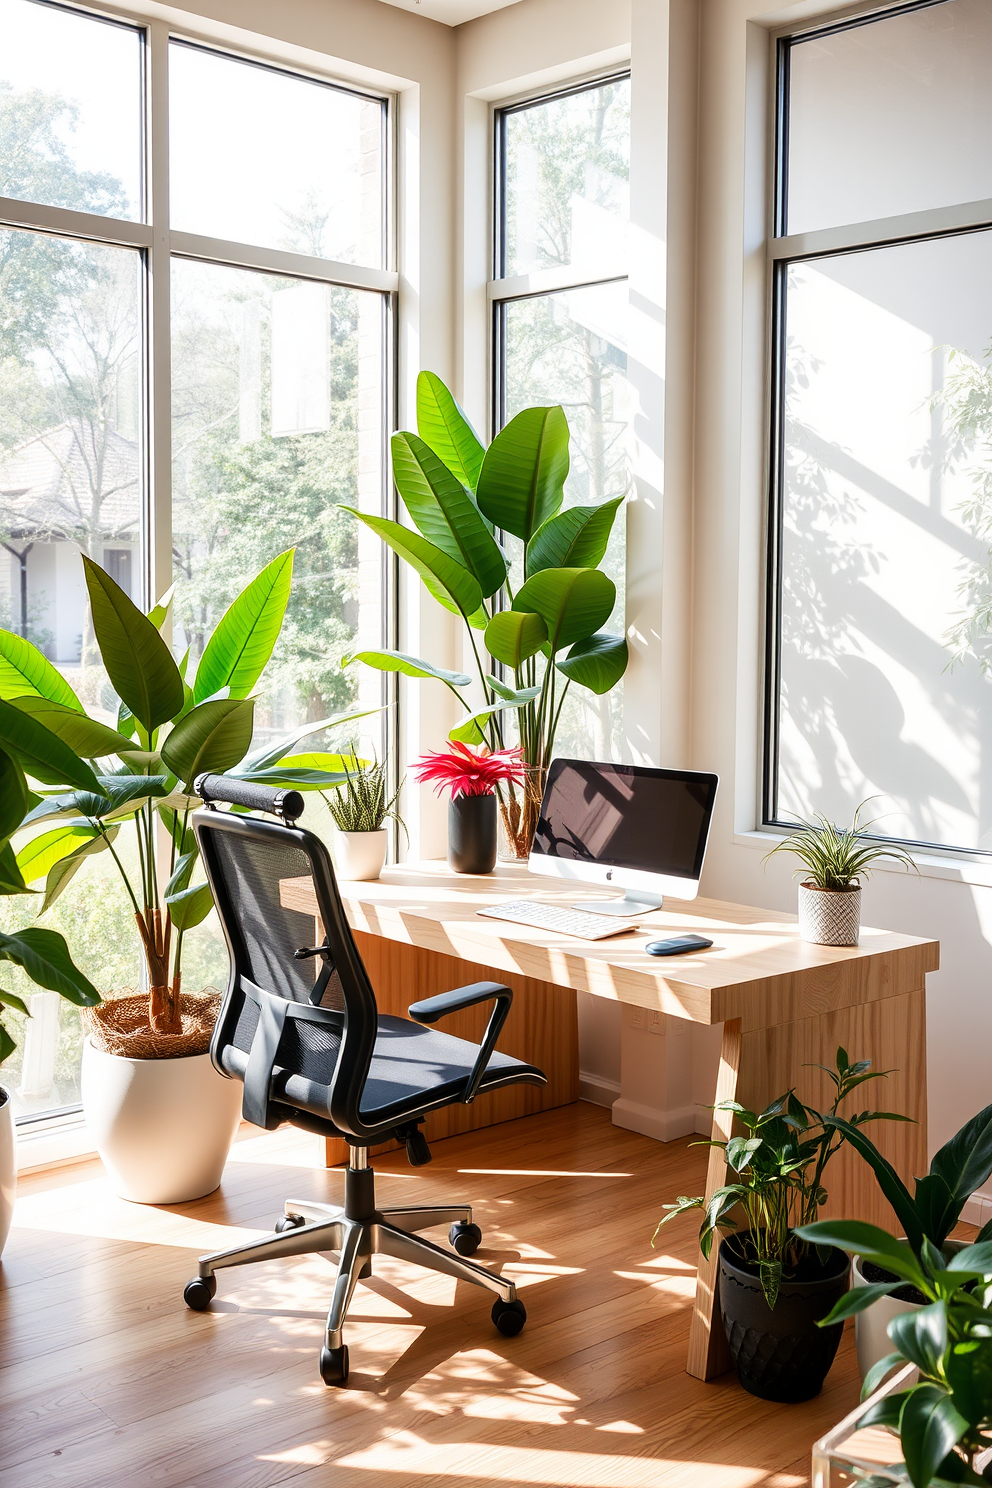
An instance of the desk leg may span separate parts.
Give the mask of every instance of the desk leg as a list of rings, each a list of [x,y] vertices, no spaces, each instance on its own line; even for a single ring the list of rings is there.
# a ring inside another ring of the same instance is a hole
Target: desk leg
[[[717,1291],[719,1241],[715,1240],[709,1259],[699,1256],[696,1292],[690,1331],[687,1372],[697,1378],[707,1381],[727,1371],[732,1364],[720,1317]],[[735,1100],[737,1092],[742,1040],[740,1019],[724,1022],[715,1104]],[[726,1162],[721,1148],[710,1148],[705,1191],[707,1199],[726,1182]],[[732,1134],[733,1112],[713,1110],[712,1140],[727,1141]]]

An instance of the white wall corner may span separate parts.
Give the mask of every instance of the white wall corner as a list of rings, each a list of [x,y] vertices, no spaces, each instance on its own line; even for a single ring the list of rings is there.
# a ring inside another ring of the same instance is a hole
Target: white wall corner
[[[612,1109],[612,1120],[614,1125],[643,1134],[661,1142],[667,1142],[693,1134],[695,1127],[695,1107],[691,1106],[665,1110],[622,1098],[614,1102]]]
[[[579,1099],[604,1107],[613,1107],[620,1095],[620,1081],[609,1079],[597,1073],[580,1069],[579,1080]]]

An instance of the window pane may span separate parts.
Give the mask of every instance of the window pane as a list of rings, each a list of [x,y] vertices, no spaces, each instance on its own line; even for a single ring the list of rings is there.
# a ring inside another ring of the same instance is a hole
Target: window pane
[[[142,70],[140,33],[136,29],[26,0],[0,0],[0,195],[133,220],[139,217],[141,198]]]
[[[0,323],[0,625],[30,639],[54,662],[91,714],[112,725],[116,720],[116,700],[95,648],[80,555],[83,550],[109,571],[140,601],[142,484],[139,259],[132,251],[4,230],[0,234],[0,303],[15,308]],[[29,1023],[12,1018],[20,1049],[3,1069],[19,1115],[76,1103],[82,1038],[78,1011],[8,966],[3,984],[23,996],[35,1014]],[[137,958],[131,911],[111,866],[102,855],[87,862],[41,923],[65,934],[80,965],[103,992],[136,984]],[[26,926],[38,917],[39,901],[0,897],[0,930]]]
[[[790,47],[788,232],[795,233],[992,197],[992,157],[986,145],[992,125],[992,9],[985,0],[949,0],[945,3],[903,13]]]
[[[172,225],[179,230],[377,267],[383,263],[383,146],[384,112],[382,103],[327,85],[174,42],[170,49],[170,178]]]
[[[505,389],[508,419],[527,406],[561,403],[571,429],[571,465],[565,491],[565,506],[602,503],[629,490],[628,444],[629,392],[626,376],[627,284],[613,283],[507,303],[505,310]],[[569,689],[555,744],[557,755],[609,760],[621,758],[623,684],[601,698],[575,686]],[[624,629],[625,527],[622,507],[615,521],[606,556],[600,565],[617,585],[617,605],[606,629],[621,635]],[[520,552],[514,588],[520,581]]]
[[[789,270],[782,601],[779,814],[819,811],[845,821],[857,802],[874,795],[871,813],[889,835],[970,849],[992,850],[992,629],[992,236],[981,233],[805,262]]]
[[[569,264],[595,275],[625,272],[629,192],[629,78],[541,103],[505,115],[505,265],[502,273],[511,276]]]

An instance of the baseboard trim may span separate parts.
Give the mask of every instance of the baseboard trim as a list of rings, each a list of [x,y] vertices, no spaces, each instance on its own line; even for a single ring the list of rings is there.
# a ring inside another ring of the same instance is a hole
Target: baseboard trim
[[[618,1081],[613,1081],[601,1076],[579,1070],[579,1099],[604,1107],[612,1107],[620,1095],[620,1085]]]
[[[612,1111],[613,1124],[665,1142],[694,1134],[696,1129],[696,1109],[695,1105],[669,1110],[663,1110],[620,1098],[613,1102]]]
[[[966,1201],[961,1216],[964,1221],[975,1225],[981,1228],[992,1219],[992,1196],[978,1191]]]

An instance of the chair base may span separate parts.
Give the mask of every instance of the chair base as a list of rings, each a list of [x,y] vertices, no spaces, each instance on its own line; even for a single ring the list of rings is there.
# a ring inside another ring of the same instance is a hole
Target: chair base
[[[291,1256],[331,1251],[340,1255],[321,1356],[322,1374],[327,1382],[344,1384],[347,1378],[347,1352],[343,1344],[343,1327],[358,1281],[371,1275],[373,1254],[385,1254],[476,1285],[496,1294],[492,1318],[502,1333],[518,1333],[526,1316],[513,1283],[416,1233],[438,1225],[472,1225],[471,1206],[414,1206],[379,1210],[375,1203],[373,1170],[368,1166],[366,1149],[350,1148],[345,1180],[345,1205],[333,1206],[307,1200],[285,1200],[285,1216],[293,1225],[242,1245],[199,1258],[198,1277],[186,1285],[186,1303],[198,1310],[207,1306],[216,1288],[215,1273],[221,1269]],[[325,1354],[345,1363],[335,1369],[324,1370]]]

